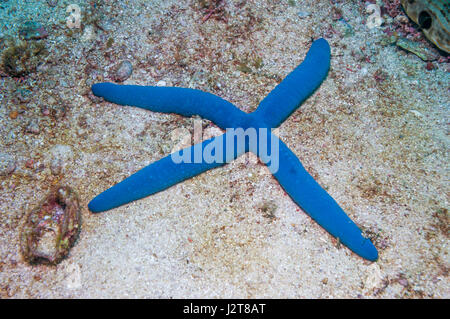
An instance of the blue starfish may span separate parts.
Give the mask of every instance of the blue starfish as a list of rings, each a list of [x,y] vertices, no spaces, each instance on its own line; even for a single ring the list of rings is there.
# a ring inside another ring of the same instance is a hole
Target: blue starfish
[[[213,168],[221,166],[249,151],[253,152],[265,163],[273,162],[273,158],[267,155],[278,151],[279,166],[274,169],[269,168],[282,187],[298,205],[326,230],[354,252],[364,258],[373,261],[377,260],[379,254],[371,241],[363,236],[361,231],[332,198],[308,173],[294,153],[269,130],[277,127],[315,91],[326,77],[330,66],[330,48],[326,40],[320,39],[313,43],[304,61],[270,92],[254,112],[247,114],[229,102],[212,94],[192,89],[172,87],[155,87],[128,85],[118,85],[111,83],[100,83],[92,85],[92,90],[95,95],[117,104],[135,106],[157,112],[176,113],[185,116],[197,115],[210,120],[222,129],[226,129],[226,133],[169,155],[151,164],[95,197],[89,204],[89,209],[93,212],[105,211],[164,190],[175,184]],[[257,138],[259,143],[250,143],[248,137],[243,145],[235,141],[239,138],[230,132],[230,128],[243,130],[252,129],[263,131],[268,130],[269,134],[260,134]],[[216,160],[207,160],[201,155],[209,152]]]

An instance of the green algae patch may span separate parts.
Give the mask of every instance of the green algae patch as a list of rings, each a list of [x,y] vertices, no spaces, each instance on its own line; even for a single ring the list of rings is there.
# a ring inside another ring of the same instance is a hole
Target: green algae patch
[[[405,50],[414,54],[424,61],[434,61],[438,59],[439,55],[435,52],[422,43],[409,40],[410,39],[403,38],[399,38],[397,41],[396,45],[404,50]]]

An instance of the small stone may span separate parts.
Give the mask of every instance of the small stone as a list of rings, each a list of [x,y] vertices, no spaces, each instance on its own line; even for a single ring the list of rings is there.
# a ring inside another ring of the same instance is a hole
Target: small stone
[[[19,31],[19,33],[25,40],[36,39],[42,39],[47,37],[48,33],[45,29],[40,23],[33,21],[26,21],[21,27]]]
[[[364,283],[365,288],[369,289],[369,290],[373,289],[382,285],[382,280],[383,274],[382,276],[381,268],[376,264],[371,264],[367,269],[367,276]]]
[[[310,16],[310,13],[306,11],[301,11],[296,14],[302,19],[307,17]]]
[[[166,81],[162,80],[161,80],[157,82],[156,86],[160,87],[164,87],[168,85],[167,84]]]
[[[402,14],[400,14],[398,15],[393,19],[400,23],[405,24],[409,22],[408,16],[407,18],[405,15]]]
[[[0,176],[5,176],[10,174],[14,171],[16,167],[16,163],[13,157],[8,154],[4,153],[0,153]]]
[[[40,132],[40,130],[38,122],[35,120],[31,120],[28,125],[26,129],[26,132],[34,134],[39,134]]]
[[[57,144],[49,150],[49,152],[52,156],[53,159],[57,159],[63,161],[61,162],[66,162],[70,161],[73,157],[73,153],[72,149],[69,145]]]
[[[94,27],[91,25],[87,26],[86,26],[84,30],[82,37],[81,35],[81,39],[84,43],[85,42],[89,41],[95,38],[95,34]]]
[[[43,107],[42,110],[42,115],[47,116],[51,115],[50,114],[50,110],[46,107]]]
[[[63,162],[61,159],[57,159],[57,158],[52,160],[50,165],[50,169],[53,175],[58,175],[62,172]]]
[[[9,114],[9,116],[11,119],[15,119],[17,118],[19,113],[18,112],[17,110],[13,110],[15,111],[11,111]]]
[[[398,281],[398,283],[404,287],[407,287],[409,285],[408,280],[404,278],[400,278]]]
[[[126,80],[131,76],[133,69],[132,65],[130,61],[126,60],[121,63],[117,69],[114,77],[115,81],[120,82],[122,82]]]
[[[57,103],[56,99],[52,96],[50,96],[47,98],[47,102],[49,105],[53,105]]]
[[[50,116],[56,119],[60,119],[64,117],[66,114],[66,107],[63,105],[58,104],[56,105],[52,105],[49,109]]]
[[[409,112],[413,113],[417,118],[422,118],[423,116],[423,114],[416,110],[411,110],[413,109],[409,110]]]
[[[25,167],[28,168],[33,169],[34,167],[34,163],[33,159],[28,159],[25,163]]]

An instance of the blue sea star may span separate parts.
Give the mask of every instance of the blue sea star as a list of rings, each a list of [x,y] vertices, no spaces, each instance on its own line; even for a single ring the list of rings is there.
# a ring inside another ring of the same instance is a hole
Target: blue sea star
[[[327,76],[330,65],[330,47],[326,40],[320,39],[313,42],[304,61],[270,92],[254,112],[248,114],[240,110],[231,103],[215,95],[197,90],[184,88],[125,85],[118,85],[111,83],[99,83],[92,86],[93,94],[116,104],[134,106],[158,112],[175,113],[185,116],[197,115],[210,120],[222,129],[227,129],[226,133],[167,156],[151,164],[95,197],[88,205],[92,212],[105,211],[164,190],[175,184],[213,168],[221,166],[249,151],[253,152],[265,163],[269,162],[268,156],[274,145],[279,145],[279,168],[271,171],[280,184],[295,202],[320,225],[354,252],[362,257],[371,261],[377,260],[379,254],[371,241],[363,236],[361,231],[332,198],[306,171],[297,157],[278,137],[271,133],[270,129],[277,127],[313,93]],[[258,136],[259,143],[253,147],[246,139],[244,146],[239,147],[236,142],[231,150],[225,146],[237,139],[229,134],[228,128],[257,129],[269,129],[269,133],[262,137]],[[196,150],[202,154],[213,145],[223,145],[214,149],[214,153],[221,159],[213,162],[195,158]],[[183,162],[174,162],[174,156],[187,159]]]

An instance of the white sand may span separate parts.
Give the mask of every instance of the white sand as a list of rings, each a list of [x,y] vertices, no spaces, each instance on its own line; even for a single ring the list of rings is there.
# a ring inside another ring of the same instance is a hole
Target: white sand
[[[382,46],[383,31],[365,27],[363,5],[338,5],[356,34],[347,38],[336,34],[328,39],[332,48],[331,72],[319,90],[280,127],[280,136],[298,156],[306,168],[366,233],[375,236],[380,258],[376,263],[367,262],[342,246],[295,205],[264,166],[236,162],[204,174],[147,198],[95,216],[87,210],[87,203],[96,195],[132,173],[169,153],[177,142],[170,139],[171,132],[178,128],[193,129],[193,120],[105,103],[96,104],[87,99],[88,84],[108,79],[107,74],[123,59],[129,59],[135,68],[132,76],[124,83],[154,85],[163,79],[169,85],[203,89],[227,99],[248,112],[278,83],[273,78],[282,78],[304,59],[312,38],[323,36],[332,24],[340,33],[346,31],[342,22],[331,20],[331,1],[300,1],[293,7],[286,1],[252,1],[240,9],[234,5],[240,1],[227,0],[228,24],[211,19],[201,25],[202,14],[193,3],[182,5],[177,1],[106,1],[98,24],[105,32],[88,23],[83,31],[67,36],[65,7],[78,1],[59,1],[57,8],[49,8],[44,1],[38,2],[39,14],[22,0],[3,3],[0,18],[10,30],[1,30],[5,36],[17,29],[20,18],[29,17],[43,22],[49,30],[50,37],[45,40],[51,52],[48,63],[22,85],[9,78],[1,77],[0,148],[17,159],[17,167],[12,176],[0,176],[0,298],[119,297],[180,298],[306,298],[421,298],[449,298],[448,213],[435,214],[449,208],[448,159],[448,65],[440,63],[434,71],[426,71],[424,62],[391,46]],[[29,265],[22,261],[18,243],[20,227],[25,213],[43,197],[51,185],[58,182],[71,186],[78,192],[83,209],[82,232],[69,257],[55,267]],[[13,100],[15,87],[28,87],[34,93],[17,119],[11,120],[9,112],[21,106]],[[68,109],[66,117],[55,120],[42,115],[41,107],[52,104],[49,95]],[[49,164],[55,155],[55,148],[64,152],[64,174],[60,180],[50,174]],[[39,135],[25,134],[23,129],[32,118],[39,118]],[[39,172],[25,168],[25,161],[30,158],[46,167]],[[373,63],[358,60],[352,54],[362,47]],[[276,204],[275,218],[265,217],[262,206]],[[388,78],[377,85],[373,75],[380,68]],[[238,71],[240,62],[253,69],[252,74]],[[302,19],[297,16],[298,11],[311,12],[310,16]],[[259,70],[253,64],[261,57],[263,65]],[[106,44],[109,38],[115,39],[110,49]]]

